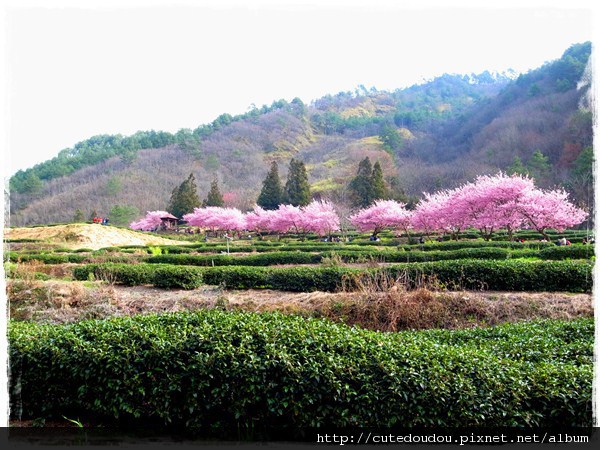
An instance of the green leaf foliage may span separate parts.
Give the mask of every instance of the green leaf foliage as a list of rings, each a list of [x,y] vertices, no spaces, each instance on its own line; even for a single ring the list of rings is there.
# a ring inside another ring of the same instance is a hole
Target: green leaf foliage
[[[179,186],[172,191],[168,207],[168,211],[180,219],[185,214],[192,213],[195,207],[200,207],[201,203],[197,192],[197,188],[194,175],[191,172],[187,179]]]
[[[224,207],[224,201],[222,193],[221,193],[218,185],[218,181],[215,179],[211,182],[211,186],[206,198],[201,205],[204,207]]]
[[[275,210],[282,203],[283,193],[283,189],[278,172],[278,167],[277,162],[273,161],[270,169],[263,183],[261,191],[257,200],[257,205],[268,210]]]
[[[290,162],[287,180],[283,192],[283,202],[287,204],[291,204],[295,206],[305,206],[309,204],[311,199],[310,186],[308,182],[308,178],[305,166],[302,161],[292,158]]]
[[[208,310],[193,312],[125,317],[53,326],[11,321],[9,325],[10,402],[19,405],[22,418],[94,417],[109,424],[136,423],[168,430],[194,430],[198,435],[220,437],[260,432],[262,437],[295,439],[303,429],[321,427],[369,427],[386,428],[435,427],[551,427],[592,425],[593,344],[594,334],[593,318],[567,322],[550,320],[471,330],[382,333],[358,329],[325,321],[275,313],[262,314]]]
[[[549,291],[590,292],[592,287],[592,264],[585,261],[544,261],[463,259],[457,260],[392,264],[380,269],[359,269],[340,267],[295,267],[285,268],[240,266],[202,267],[149,264],[138,264],[132,265],[107,263],[83,265],[75,268],[73,272],[74,279],[87,280],[92,275],[98,279],[104,279],[127,285],[156,284],[154,273],[160,268],[163,274],[167,271],[172,271],[173,281],[179,276],[191,277],[199,283],[200,276],[192,276],[187,273],[201,273],[205,284],[222,285],[235,289],[246,289],[265,288],[303,292],[322,291],[335,291],[341,288],[344,280],[364,276],[369,277],[378,271],[391,276],[405,278],[410,285],[418,286],[423,279],[443,284],[447,289],[479,289],[521,291]],[[195,284],[182,281],[180,287],[193,288]]]

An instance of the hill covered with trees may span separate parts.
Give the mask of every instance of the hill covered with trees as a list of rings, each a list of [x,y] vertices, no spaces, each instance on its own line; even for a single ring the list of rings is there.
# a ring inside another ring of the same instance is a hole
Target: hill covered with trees
[[[286,184],[285,175],[292,159],[304,163],[312,198],[326,198],[347,209],[353,209],[355,195],[351,183],[357,175],[360,162],[367,158],[382,169],[387,197],[410,202],[421,196],[422,192],[455,187],[480,175],[502,171],[531,174],[541,187],[563,186],[570,192],[574,202],[590,211],[593,203],[592,148],[592,113],[589,102],[591,75],[588,62],[592,44],[588,42],[570,47],[560,59],[517,77],[513,74],[445,75],[411,87],[390,92],[359,86],[355,91],[326,96],[307,105],[297,98],[290,101],[280,100],[237,116],[223,114],[211,123],[173,133],[154,131],[141,131],[131,136],[96,136],[59,152],[55,158],[15,174],[10,181],[11,226],[73,221],[73,217],[110,216],[113,223],[124,223],[142,216],[146,211],[166,209],[174,190],[193,173],[199,198],[207,198],[211,185],[217,181],[225,204],[249,211],[258,199],[264,181],[274,161],[280,169],[282,187]]]

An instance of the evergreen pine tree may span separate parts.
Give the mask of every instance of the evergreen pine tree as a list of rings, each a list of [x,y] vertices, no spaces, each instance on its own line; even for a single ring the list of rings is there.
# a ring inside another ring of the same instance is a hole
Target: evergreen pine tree
[[[194,175],[191,173],[187,179],[179,186],[175,188],[172,192],[169,203],[168,210],[171,213],[175,216],[180,218],[185,214],[192,213],[195,207],[199,207],[201,203],[197,193],[197,188]]]
[[[278,172],[278,167],[277,162],[273,161],[270,169],[263,183],[263,187],[257,200],[257,204],[263,208],[269,210],[275,210],[282,202],[283,191],[280,178]]]
[[[205,207],[209,206],[216,207],[224,207],[224,200],[218,186],[218,182],[216,178],[211,182],[211,187],[208,193],[207,197],[203,202],[202,206]]]
[[[372,183],[373,179],[373,167],[368,156],[359,163],[357,174],[350,182],[349,187],[351,194],[353,206],[363,208],[368,207],[375,198],[373,195],[373,187]]]
[[[311,199],[310,190],[306,169],[303,161],[291,159],[289,168],[287,181],[286,182],[283,195],[283,202],[289,204],[296,206],[305,206],[309,204]]]
[[[523,164],[521,159],[517,156],[515,156],[513,160],[513,162],[506,170],[508,175],[512,175],[514,174],[521,175],[528,175],[528,171]]]
[[[527,166],[532,177],[536,180],[540,181],[544,179],[550,175],[551,168],[548,157],[546,156],[539,150],[536,150],[528,161]]]
[[[372,189],[372,194],[373,200],[382,200],[387,199],[387,191],[383,174],[381,166],[378,160],[373,167],[372,175],[371,179]]]

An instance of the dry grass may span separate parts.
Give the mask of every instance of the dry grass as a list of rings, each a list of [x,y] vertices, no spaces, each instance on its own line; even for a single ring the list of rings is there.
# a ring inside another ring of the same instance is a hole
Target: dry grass
[[[11,318],[49,323],[63,323],[92,318],[105,318],[116,316],[214,308],[260,312],[277,311],[309,317],[323,317],[335,321],[375,330],[392,331],[407,329],[447,328],[452,329],[481,326],[539,318],[571,319],[577,317],[593,317],[593,303],[591,294],[460,291],[456,292],[438,291],[426,286],[411,290],[406,289],[403,280],[368,280],[358,292],[326,293],[322,292],[298,293],[264,290],[227,291],[220,288],[207,286],[194,290],[166,290],[145,286],[127,287],[98,282],[41,281],[30,278],[7,280],[7,292]]]
[[[395,278],[386,273],[379,272],[367,277],[363,276],[347,280],[349,288],[343,293],[295,293],[265,290],[226,291],[217,287],[205,287],[191,291],[183,290],[164,290],[143,286],[129,287],[117,286],[110,282],[39,281],[35,274],[44,273],[56,278],[68,275],[75,264],[46,265],[36,260],[16,264],[13,278],[6,283],[11,318],[56,323],[72,322],[82,319],[163,312],[170,312],[203,308],[236,309],[259,312],[274,311],[313,317],[323,317],[348,324],[381,331],[396,331],[406,329],[446,328],[450,329],[489,325],[538,318],[558,318],[567,319],[584,316],[593,317],[592,295],[586,294],[545,293],[523,293],[472,291],[449,292],[441,289],[434,279],[420,279],[416,289],[411,289],[407,278],[401,275]],[[342,261],[333,257],[323,263],[327,265],[342,265]],[[368,266],[378,266],[379,261],[367,261]]]
[[[116,315],[114,288],[109,285],[97,285],[94,289],[90,289],[80,282],[68,282],[55,280],[49,281],[34,281],[19,279],[7,280],[7,295],[9,306],[9,312],[12,319],[54,323],[61,323],[90,318],[102,318]]]
[[[5,238],[14,240],[21,239],[35,239],[43,242],[35,243],[35,248],[41,248],[40,245],[59,245],[66,248],[73,249],[87,248],[95,250],[105,247],[127,245],[188,245],[189,241],[180,241],[133,231],[127,229],[95,224],[68,224],[45,227],[17,228],[8,228],[4,230]]]
[[[54,278],[68,278],[72,277],[72,269],[78,265],[74,263],[50,264],[44,264],[43,262],[36,260],[28,260],[30,261],[19,262],[21,261],[16,262],[13,271],[12,277],[23,279],[27,278],[31,279],[35,279],[35,273],[42,273]]]

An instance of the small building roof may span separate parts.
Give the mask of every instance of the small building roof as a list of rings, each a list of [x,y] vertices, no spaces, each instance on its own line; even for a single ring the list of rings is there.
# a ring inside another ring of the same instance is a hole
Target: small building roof
[[[178,218],[170,214],[165,214],[167,215],[163,215],[159,218],[162,220],[164,219],[179,220]]]

